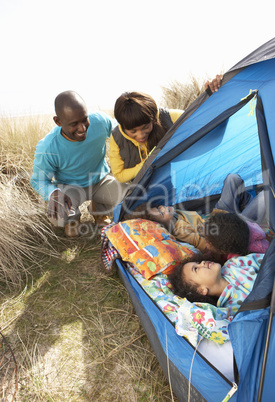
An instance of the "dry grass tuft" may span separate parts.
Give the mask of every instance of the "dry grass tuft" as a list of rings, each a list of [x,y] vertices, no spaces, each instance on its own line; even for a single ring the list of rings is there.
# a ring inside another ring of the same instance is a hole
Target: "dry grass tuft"
[[[199,80],[192,75],[190,75],[190,79],[185,83],[180,82],[176,80],[172,81],[168,87],[162,87],[162,93],[163,91],[162,99],[162,103],[169,109],[175,109],[186,110],[189,105],[199,96],[204,92],[204,82],[207,80]]]
[[[10,158],[12,163],[16,161],[20,162],[17,168],[22,167],[31,170],[34,152],[38,141],[54,127],[54,123],[51,116],[25,116],[21,117],[4,117],[0,118],[0,143],[1,145],[0,162],[2,168],[6,159],[10,167]]]
[[[47,263],[33,279],[33,283],[29,283],[26,289],[16,298],[10,298],[3,303],[0,318],[0,328],[6,322],[4,332],[14,350],[19,368],[19,388],[17,396],[18,401],[30,400],[35,401],[129,401],[171,401],[170,389],[133,308],[129,295],[117,275],[110,277],[101,272],[99,253],[100,246],[98,242],[81,239],[81,243],[76,251],[73,247],[76,257],[70,261],[51,259],[51,264]],[[12,315],[16,317],[11,322],[6,319]]]
[[[28,271],[31,265],[39,260],[43,254],[46,255],[55,252],[50,242],[55,236],[45,217],[44,211],[35,203],[26,190],[25,186],[21,187],[15,184],[18,180],[17,176],[11,179],[4,175],[0,175],[0,201],[1,205],[0,216],[1,233],[0,236],[1,245],[0,252],[0,282],[10,285],[21,285],[22,275]]]
[[[42,137],[45,133],[46,128],[45,121],[43,124],[33,118],[17,118],[19,119],[1,118],[0,123],[0,201],[1,205],[0,216],[1,233],[0,236],[1,245],[0,252],[0,283],[10,286],[21,286],[22,282],[22,276],[30,270],[30,266],[39,261],[42,255],[46,255],[54,251],[50,244],[50,240],[54,238],[55,236],[50,226],[45,218],[43,204],[39,205],[36,196],[29,183],[33,155],[37,140],[38,134]]]

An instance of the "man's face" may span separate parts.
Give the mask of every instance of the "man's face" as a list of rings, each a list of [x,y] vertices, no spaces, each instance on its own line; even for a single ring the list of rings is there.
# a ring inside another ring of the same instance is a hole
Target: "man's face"
[[[54,116],[54,120],[57,125],[61,127],[63,133],[71,140],[80,142],[86,140],[87,130],[90,124],[88,116],[88,112],[85,106],[80,105],[76,108],[66,107],[63,111],[60,117]]]

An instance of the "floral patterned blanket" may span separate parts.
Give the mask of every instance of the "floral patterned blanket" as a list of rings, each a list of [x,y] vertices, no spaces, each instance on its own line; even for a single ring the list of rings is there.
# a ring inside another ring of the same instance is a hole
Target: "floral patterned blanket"
[[[159,307],[175,326],[176,332],[181,336],[185,337],[196,347],[199,340],[203,337],[213,341],[218,344],[221,345],[229,340],[228,328],[228,324],[232,321],[233,317],[229,315],[229,310],[226,308],[218,308],[212,305],[205,303],[190,303],[187,299],[178,297],[172,292],[170,283],[166,275],[161,273],[149,280],[143,278],[139,271],[135,268],[133,264],[127,263],[128,268],[130,272]]]

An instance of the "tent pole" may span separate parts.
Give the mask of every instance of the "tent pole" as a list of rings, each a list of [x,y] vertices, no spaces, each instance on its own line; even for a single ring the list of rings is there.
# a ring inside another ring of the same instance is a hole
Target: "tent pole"
[[[265,347],[262,365],[262,369],[261,374],[259,387],[258,396],[257,402],[261,402],[262,398],[262,394],[263,390],[265,373],[267,361],[269,344],[271,334],[272,324],[273,319],[275,312],[275,276],[274,279],[272,293],[269,318],[267,333],[266,338]]]

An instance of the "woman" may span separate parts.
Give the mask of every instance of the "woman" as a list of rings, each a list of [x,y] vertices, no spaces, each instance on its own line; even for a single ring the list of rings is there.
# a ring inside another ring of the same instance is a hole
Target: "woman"
[[[183,112],[179,110],[170,110],[159,108],[153,98],[149,95],[139,92],[124,92],[117,100],[115,104],[114,113],[115,117],[119,124],[113,131],[110,140],[110,163],[112,172],[115,178],[120,182],[128,182],[134,179],[148,157],[150,153],[163,137],[168,130]]]

